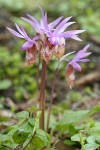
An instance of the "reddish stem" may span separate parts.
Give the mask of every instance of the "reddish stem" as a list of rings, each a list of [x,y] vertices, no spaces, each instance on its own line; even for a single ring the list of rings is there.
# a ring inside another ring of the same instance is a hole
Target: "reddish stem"
[[[50,104],[48,112],[47,123],[46,131],[48,132],[49,124],[50,120],[50,116],[52,107],[53,99],[54,90],[56,78],[58,71],[58,67],[57,67],[55,72],[54,75],[51,85],[51,91]]]
[[[37,92],[39,89],[39,83],[40,71],[40,64],[41,60],[40,53],[39,54],[38,64],[37,77],[36,81],[37,83]]]
[[[40,128],[44,130],[44,118],[45,104],[45,89],[46,75],[46,62],[44,59],[42,62],[42,68],[41,79],[40,92],[40,109],[41,113],[40,122]]]

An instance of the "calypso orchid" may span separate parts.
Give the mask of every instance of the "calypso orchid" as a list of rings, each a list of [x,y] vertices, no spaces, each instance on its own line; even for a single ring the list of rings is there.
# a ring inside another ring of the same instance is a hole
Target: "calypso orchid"
[[[70,87],[71,89],[74,83],[75,77],[74,73],[76,69],[76,71],[81,71],[82,70],[80,65],[77,63],[82,62],[88,62],[89,60],[90,59],[86,59],[84,58],[88,56],[92,53],[91,52],[87,52],[88,47],[89,49],[89,44],[85,46],[82,50],[78,51],[74,57],[68,64],[66,68],[66,74],[65,72],[66,79],[68,83],[68,84]]]
[[[7,27],[8,30],[14,35],[25,40],[25,42],[21,47],[21,49],[26,51],[26,63],[29,65],[33,65],[36,59],[36,54],[38,51],[39,55],[39,63],[40,65],[40,55],[42,59],[41,84],[40,87],[40,109],[41,113],[40,120],[40,128],[44,130],[44,125],[45,119],[44,121],[45,115],[44,116],[45,104],[45,92],[46,72],[46,66],[48,61],[54,56],[55,56],[58,58],[59,58],[57,67],[54,74],[54,78],[52,84],[50,103],[49,112],[48,110],[47,130],[48,130],[50,118],[50,115],[52,106],[54,89],[56,77],[59,66],[59,64],[63,61],[67,61],[66,74],[66,79],[71,89],[72,87],[75,79],[74,72],[77,71],[81,71],[81,66],[77,63],[82,62],[87,62],[90,60],[84,58],[88,56],[92,53],[86,51],[89,47],[89,45],[86,45],[83,49],[76,53],[76,54],[72,60],[71,61],[67,60],[67,56],[68,56],[75,52],[71,52],[64,55],[65,47],[65,40],[66,38],[70,38],[76,40],[81,41],[81,40],[78,35],[86,30],[77,30],[65,31],[69,26],[75,23],[76,22],[69,22],[69,20],[73,17],[70,17],[63,19],[63,16],[58,18],[52,22],[50,23],[48,23],[47,16],[47,12],[46,14],[40,6],[40,9],[42,16],[38,22],[35,18],[28,14],[27,15],[28,18],[21,17],[22,19],[33,27],[36,33],[36,36],[33,36],[33,39],[29,38],[23,27],[20,27],[16,24],[15,24],[18,31],[18,32],[12,29]],[[39,70],[39,65],[38,67]]]
[[[76,22],[69,22],[69,20],[73,17],[70,17],[63,19],[63,16],[60,17],[50,23],[48,23],[47,17],[47,13],[45,13],[41,7],[39,7],[42,15],[42,16],[39,22],[35,18],[28,14],[27,15],[28,18],[21,17],[21,18],[33,27],[36,32],[36,36],[34,36],[31,40],[28,36],[23,27],[20,27],[16,24],[15,24],[18,31],[18,32],[12,29],[7,27],[8,30],[14,35],[25,40],[26,41],[21,47],[22,50],[26,50],[26,63],[29,65],[35,64],[34,63],[36,59],[36,52],[40,53],[41,56],[43,60],[44,60],[47,62],[51,59],[53,55],[54,55],[62,60],[69,54],[65,54],[65,56],[62,56],[64,53],[65,47],[65,38],[69,38],[80,41],[82,40],[78,37],[79,33],[81,33],[85,31],[86,30],[77,30],[65,31],[69,26],[75,23]],[[70,87],[71,88],[75,79],[74,72],[75,70],[80,71],[81,71],[81,66],[77,63],[81,62],[85,62],[89,61],[89,59],[85,59],[83,58],[91,54],[90,52],[86,52],[87,48],[88,50],[89,45],[86,46],[76,54],[72,61],[69,62],[66,68],[66,78],[68,83]],[[61,59],[61,56],[63,57]]]
[[[8,30],[14,35],[25,40],[26,42],[21,46],[21,50],[26,50],[26,63],[30,65],[31,65],[35,62],[36,58],[36,52],[37,50],[35,44],[36,40],[40,39],[39,38],[38,36],[33,37],[33,39],[30,39],[25,31],[23,27],[19,27],[15,22],[16,29],[17,27],[18,32],[16,32],[16,31],[12,29],[7,27]]]
[[[37,36],[34,36],[33,39],[30,39],[27,35],[24,29],[25,28],[19,27],[16,23],[16,27],[18,31],[18,32],[10,28],[7,28],[12,34],[20,38],[22,38],[26,40],[26,42],[22,45],[21,49],[24,50],[26,50],[26,61],[28,65],[33,65],[36,59],[36,52],[38,51],[41,55],[41,56],[44,60],[48,62],[52,57],[54,55],[59,58],[64,54],[65,46],[65,38],[70,38],[81,41],[81,40],[78,36],[78,34],[83,32],[86,30],[77,30],[65,31],[67,27],[71,26],[69,25],[76,23],[74,22],[68,22],[71,18],[72,17],[64,18],[66,19],[62,20],[63,17],[60,17],[58,18],[54,21],[48,24],[47,16],[47,12],[46,14],[40,6],[40,9],[42,16],[39,23],[34,17],[30,16],[32,15],[27,14],[28,19],[23,17],[21,17],[22,19],[28,23],[35,29],[36,33]]]

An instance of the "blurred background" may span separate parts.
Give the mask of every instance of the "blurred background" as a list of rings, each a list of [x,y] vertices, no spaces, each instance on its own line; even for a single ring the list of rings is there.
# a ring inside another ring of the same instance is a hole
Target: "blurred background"
[[[65,80],[65,70],[66,64],[62,63],[59,72],[56,83],[54,97],[54,104],[58,103],[58,106],[66,107],[73,110],[80,109],[86,109],[90,108],[95,105],[100,105],[100,1],[98,0],[61,0],[16,0],[0,0],[0,110],[1,108],[0,115],[2,121],[2,116],[11,116],[13,112],[26,109],[26,108],[31,106],[35,102],[36,102],[39,96],[36,86],[38,60],[32,67],[26,67],[25,62],[25,51],[20,51],[20,47],[23,41],[13,36],[9,33],[5,27],[7,26],[15,29],[14,23],[16,22],[20,25],[24,26],[27,32],[30,36],[34,35],[34,32],[31,26],[26,23],[20,19],[21,15],[25,17],[27,13],[32,15],[39,20],[41,16],[38,6],[40,5],[44,10],[48,12],[48,20],[49,22],[53,20],[58,17],[63,15],[64,17],[73,16],[72,20],[77,22],[77,24],[71,26],[70,29],[84,29],[87,31],[80,36],[83,40],[82,42],[78,42],[73,40],[66,40],[66,53],[71,51],[78,50],[88,43],[90,43],[90,51],[92,51],[92,55],[90,57],[90,62],[86,64],[81,64],[83,69],[81,73],[76,73],[76,79],[74,88],[70,91]],[[48,81],[46,85],[46,101],[48,106],[49,101],[51,85],[51,81],[53,77],[53,73],[56,67],[57,63],[54,58],[48,63],[47,76]]]

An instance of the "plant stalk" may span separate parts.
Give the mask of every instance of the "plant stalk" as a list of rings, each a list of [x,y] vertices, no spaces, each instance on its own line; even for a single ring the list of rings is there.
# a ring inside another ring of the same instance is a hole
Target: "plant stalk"
[[[51,85],[51,93],[50,100],[50,104],[48,112],[47,123],[46,131],[48,132],[49,124],[50,120],[50,116],[52,107],[53,99],[54,90],[56,77],[58,72],[58,67],[57,67],[54,73],[54,75]]]
[[[40,92],[40,109],[41,113],[40,122],[40,128],[44,130],[44,121],[45,117],[44,119],[45,105],[45,89],[46,75],[46,61],[44,60],[42,60],[42,66],[41,79]]]
[[[36,89],[38,93],[39,87],[39,83],[40,71],[40,65],[41,59],[40,54],[39,52],[38,64],[37,76],[36,81],[37,85],[37,89]]]

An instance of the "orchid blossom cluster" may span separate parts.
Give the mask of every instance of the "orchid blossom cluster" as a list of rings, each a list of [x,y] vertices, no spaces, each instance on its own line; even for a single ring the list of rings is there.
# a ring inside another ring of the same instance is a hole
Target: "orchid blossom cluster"
[[[36,36],[32,37],[34,38],[29,38],[29,37],[25,31],[24,28],[19,26],[15,23],[15,25],[18,31],[16,31],[12,29],[7,27],[8,30],[14,35],[25,40],[25,43],[21,46],[21,50],[25,50],[26,52],[26,61],[27,65],[33,65],[36,60],[36,53],[38,52],[45,61],[48,62],[53,56],[54,55],[61,60],[62,60],[67,57],[62,56],[64,55],[65,47],[65,38],[69,38],[80,41],[82,40],[79,38],[79,34],[85,31],[86,30],[75,30],[65,31],[69,26],[75,23],[76,22],[70,22],[68,21],[72,18],[70,17],[63,19],[63,16],[58,18],[52,22],[50,23],[48,23],[47,16],[47,12],[46,14],[40,6],[40,9],[42,16],[40,20],[41,21],[38,21],[33,17],[31,15],[27,14],[27,18],[21,17],[24,21],[31,25],[36,32]],[[90,55],[90,52],[86,52],[89,46],[90,45],[88,45],[83,48],[83,49],[76,53],[75,57],[69,62],[68,63],[66,69],[66,78],[70,87],[74,86],[73,85],[74,78],[74,70],[81,71],[81,66],[77,63],[81,62],[85,62],[89,61],[89,59],[85,59],[86,56]],[[67,55],[69,55],[68,53]]]

